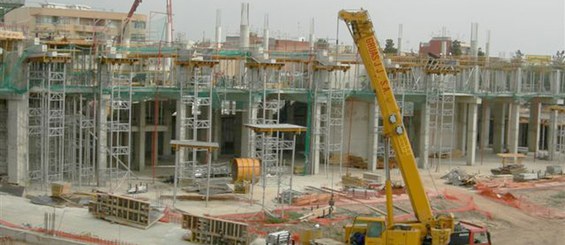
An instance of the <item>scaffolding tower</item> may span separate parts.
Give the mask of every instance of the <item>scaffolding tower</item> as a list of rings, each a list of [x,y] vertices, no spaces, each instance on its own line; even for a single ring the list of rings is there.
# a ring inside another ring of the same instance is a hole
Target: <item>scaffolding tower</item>
[[[80,186],[85,185],[93,185],[95,181],[96,144],[95,123],[95,110],[94,101],[86,98],[82,93],[71,97],[67,102],[67,130],[65,131],[67,139],[67,152],[65,160],[68,165],[72,167],[72,180]]]
[[[177,76],[180,95],[180,109],[177,110],[177,117],[180,117],[179,140],[186,140],[212,142],[212,102],[213,86],[212,75],[214,67],[220,62],[214,61],[205,61],[191,60],[190,58],[185,60],[180,60],[176,62]],[[179,164],[178,175],[179,179],[186,179],[194,181],[207,175],[207,169],[206,164],[200,164],[199,156],[204,155],[210,157],[207,153],[207,149],[195,147],[189,150],[180,149],[179,156]]]
[[[105,173],[99,173],[102,181],[106,180],[109,184],[110,190],[113,191],[120,187],[131,175],[131,157],[132,135],[131,129],[132,109],[132,82],[134,75],[134,66],[138,61],[137,59],[125,58],[112,58],[102,57],[99,63],[99,69],[101,89],[100,93],[108,92],[110,96],[108,113],[106,125],[107,129],[108,144],[107,149],[108,161]],[[100,98],[104,97],[101,93]]]
[[[430,116],[429,125],[430,135],[429,144],[430,154],[434,156],[432,159],[437,159],[436,171],[439,171],[443,158],[448,157],[451,163],[455,140],[455,103],[456,75],[459,71],[455,69],[448,61],[441,61],[430,59],[425,68],[427,81],[426,98],[426,105],[429,109],[428,111]],[[434,164],[431,161],[430,165]]]
[[[68,59],[60,57],[52,57],[48,59],[44,57],[30,58],[28,65],[28,88],[30,89],[29,104],[29,130],[30,142],[29,175],[30,180],[39,182],[45,184],[57,181],[63,181],[65,177],[70,177],[70,170],[64,161],[64,155],[65,147],[64,143],[65,121],[65,102],[66,92],[65,90]]]
[[[324,170],[326,175],[333,174],[329,172],[330,164],[337,163],[339,167],[339,176],[343,176],[343,129],[345,101],[345,95],[343,79],[343,73],[349,69],[349,66],[334,64],[327,65],[319,64],[315,66],[315,88],[314,100],[317,115],[319,107],[319,115],[314,116],[314,135],[319,138],[319,144],[313,146],[315,154],[319,154],[324,160]],[[337,158],[337,162],[332,162],[336,160]]]

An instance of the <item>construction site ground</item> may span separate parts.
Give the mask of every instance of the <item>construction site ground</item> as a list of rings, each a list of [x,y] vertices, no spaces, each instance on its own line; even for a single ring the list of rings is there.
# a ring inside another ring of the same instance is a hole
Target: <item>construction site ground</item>
[[[421,170],[420,174],[430,197],[433,209],[453,212],[456,217],[488,226],[494,244],[561,244],[565,239],[565,214],[565,182],[551,182],[540,187],[506,188],[504,177],[496,179],[501,182],[496,188],[501,189],[527,204],[518,206],[483,195],[471,187],[463,187],[446,184],[440,177],[453,168],[460,168],[471,174],[477,174],[477,179],[490,176],[490,169],[500,167],[500,160],[495,154],[486,154],[473,166],[465,166],[465,159],[443,159],[440,168],[436,169],[437,159],[430,159],[432,166],[427,170]],[[265,195],[265,208],[277,214],[284,208],[289,220],[276,220],[263,214],[262,209],[263,192],[260,181],[253,190],[253,201],[250,201],[250,194],[243,194],[221,200],[211,200],[206,207],[206,201],[177,201],[175,207],[182,211],[197,215],[209,215],[250,224],[250,231],[254,237],[263,236],[271,231],[286,230],[293,232],[308,230],[321,232],[322,236],[340,240],[342,235],[342,226],[358,215],[379,215],[368,207],[385,210],[384,197],[367,199],[359,198],[352,200],[337,197],[336,209],[331,218],[315,219],[300,223],[297,218],[308,213],[313,208],[328,205],[323,203],[298,207],[278,204],[274,202],[278,189],[272,176],[268,182]],[[0,197],[0,215],[3,225],[11,225],[24,227],[44,227],[44,212],[56,212],[56,230],[81,235],[100,238],[109,241],[121,241],[133,244],[191,244],[181,239],[187,231],[182,229],[179,221],[166,223],[159,222],[145,230],[112,223],[94,218],[86,208],[71,207],[57,208],[32,204],[28,198],[11,196],[3,193]],[[133,196],[148,200],[161,207],[172,207],[172,199],[159,197],[172,194],[172,186],[157,179],[153,182],[153,169],[149,169],[136,173],[131,183],[149,183],[149,192]],[[294,175],[293,190],[303,191],[307,187],[341,189],[340,172],[338,166],[332,166],[327,169],[321,166],[321,173],[315,176]],[[531,152],[523,162],[528,171],[544,171],[548,165],[563,165],[563,160],[551,162],[542,160],[533,160]],[[406,194],[395,195],[395,204],[399,209],[395,210],[396,219],[410,219],[411,215],[400,210],[411,210]],[[26,189],[26,195],[50,194],[49,187],[33,186]],[[155,176],[170,176],[174,170],[170,167],[156,167]],[[361,176],[365,170],[344,167],[342,173],[350,172],[352,176]],[[124,183],[113,193],[125,195],[129,183]],[[96,188],[72,186],[72,191],[89,192]],[[397,170],[392,170],[393,181],[402,178]],[[109,191],[109,186],[97,188],[102,191]],[[179,195],[187,195],[185,191],[179,191]],[[541,209],[546,210],[542,212],[530,212]],[[383,169],[376,172],[383,173]]]

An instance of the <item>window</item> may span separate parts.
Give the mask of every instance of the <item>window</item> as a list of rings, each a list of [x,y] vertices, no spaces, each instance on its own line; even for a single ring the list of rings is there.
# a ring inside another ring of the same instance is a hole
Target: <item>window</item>
[[[48,24],[52,23],[52,16],[37,16],[36,19],[36,23],[39,24]]]
[[[486,232],[479,232],[474,234],[474,243],[477,244],[488,244],[488,236]]]
[[[382,234],[384,230],[384,223],[380,222],[372,222],[368,224],[367,231],[367,236],[370,237],[380,237]]]
[[[132,40],[130,41],[139,42],[144,42],[145,40],[145,35],[143,34],[134,33],[136,34],[131,34],[130,39]]]
[[[135,29],[145,29],[146,27],[146,23],[143,21],[133,21],[133,25]]]

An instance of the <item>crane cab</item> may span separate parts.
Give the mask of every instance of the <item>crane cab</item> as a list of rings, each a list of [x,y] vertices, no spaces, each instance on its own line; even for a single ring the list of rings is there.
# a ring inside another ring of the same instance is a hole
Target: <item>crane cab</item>
[[[402,244],[422,244],[422,234],[421,229],[424,227],[418,223],[405,223],[393,225],[392,227],[388,228],[384,218],[376,217],[355,217],[353,224],[349,224],[344,227],[345,234],[344,240],[346,244],[359,245],[363,244],[366,245]]]

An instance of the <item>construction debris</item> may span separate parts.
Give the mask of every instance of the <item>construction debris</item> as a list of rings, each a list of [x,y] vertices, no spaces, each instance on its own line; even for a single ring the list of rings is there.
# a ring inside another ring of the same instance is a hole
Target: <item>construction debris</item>
[[[491,169],[492,174],[497,175],[509,174],[513,175],[521,173],[525,173],[528,172],[526,168],[523,165],[519,164],[507,164],[507,165],[495,169]]]
[[[11,195],[19,197],[23,197],[24,196],[25,188],[24,186],[14,185],[6,183],[3,183],[0,187],[0,192],[7,193]]]
[[[342,183],[345,188],[354,187],[364,188],[368,187],[370,183],[367,181],[359,177],[354,177],[350,175],[352,174],[348,172],[345,176],[344,174],[342,177]]]
[[[213,201],[236,201],[241,199],[241,197],[237,195],[231,194],[227,193],[229,194],[218,194],[209,196],[208,200]],[[206,199],[205,195],[193,194],[183,194],[181,195],[177,195],[176,198],[177,200],[186,201],[205,201]],[[173,195],[161,195],[160,198],[163,199],[173,199]]]
[[[139,185],[137,184],[133,187],[132,188],[131,183],[127,192],[129,194],[133,194],[146,193],[148,190],[148,185],[146,184],[140,183]]]
[[[441,177],[441,179],[445,179],[447,184],[455,185],[456,186],[473,186],[476,182],[476,180],[475,175],[470,175],[465,172],[467,171],[457,168],[455,168],[445,175]]]
[[[299,218],[300,221],[305,221],[316,218],[323,218],[329,215],[333,212],[332,207],[328,205],[320,208],[314,209],[310,212],[304,215]]]
[[[528,181],[535,180],[539,179],[539,177],[537,173],[519,173],[514,175],[513,176],[513,181],[518,181],[516,182],[524,181]]]
[[[562,170],[561,166],[557,165],[552,165],[554,166],[547,166],[546,169],[546,173],[552,175],[559,175],[563,174],[563,170]]]
[[[64,196],[69,194],[71,189],[71,184],[66,182],[55,182],[51,184],[51,192],[53,197],[59,197]]]
[[[293,190],[285,190],[281,192],[277,198],[276,198],[278,203],[280,203],[287,204],[292,202],[294,198],[304,195],[302,192],[300,192]]]
[[[342,154],[342,159],[341,163],[343,166],[347,166],[360,169],[367,169],[368,163],[361,157],[349,154],[344,154],[343,156]],[[333,165],[337,165],[340,164],[339,154],[332,154],[330,157],[329,163]]]
[[[268,234],[266,240],[266,245],[286,245],[290,244],[291,240],[291,236],[289,231],[276,231],[278,232],[273,232]]]

